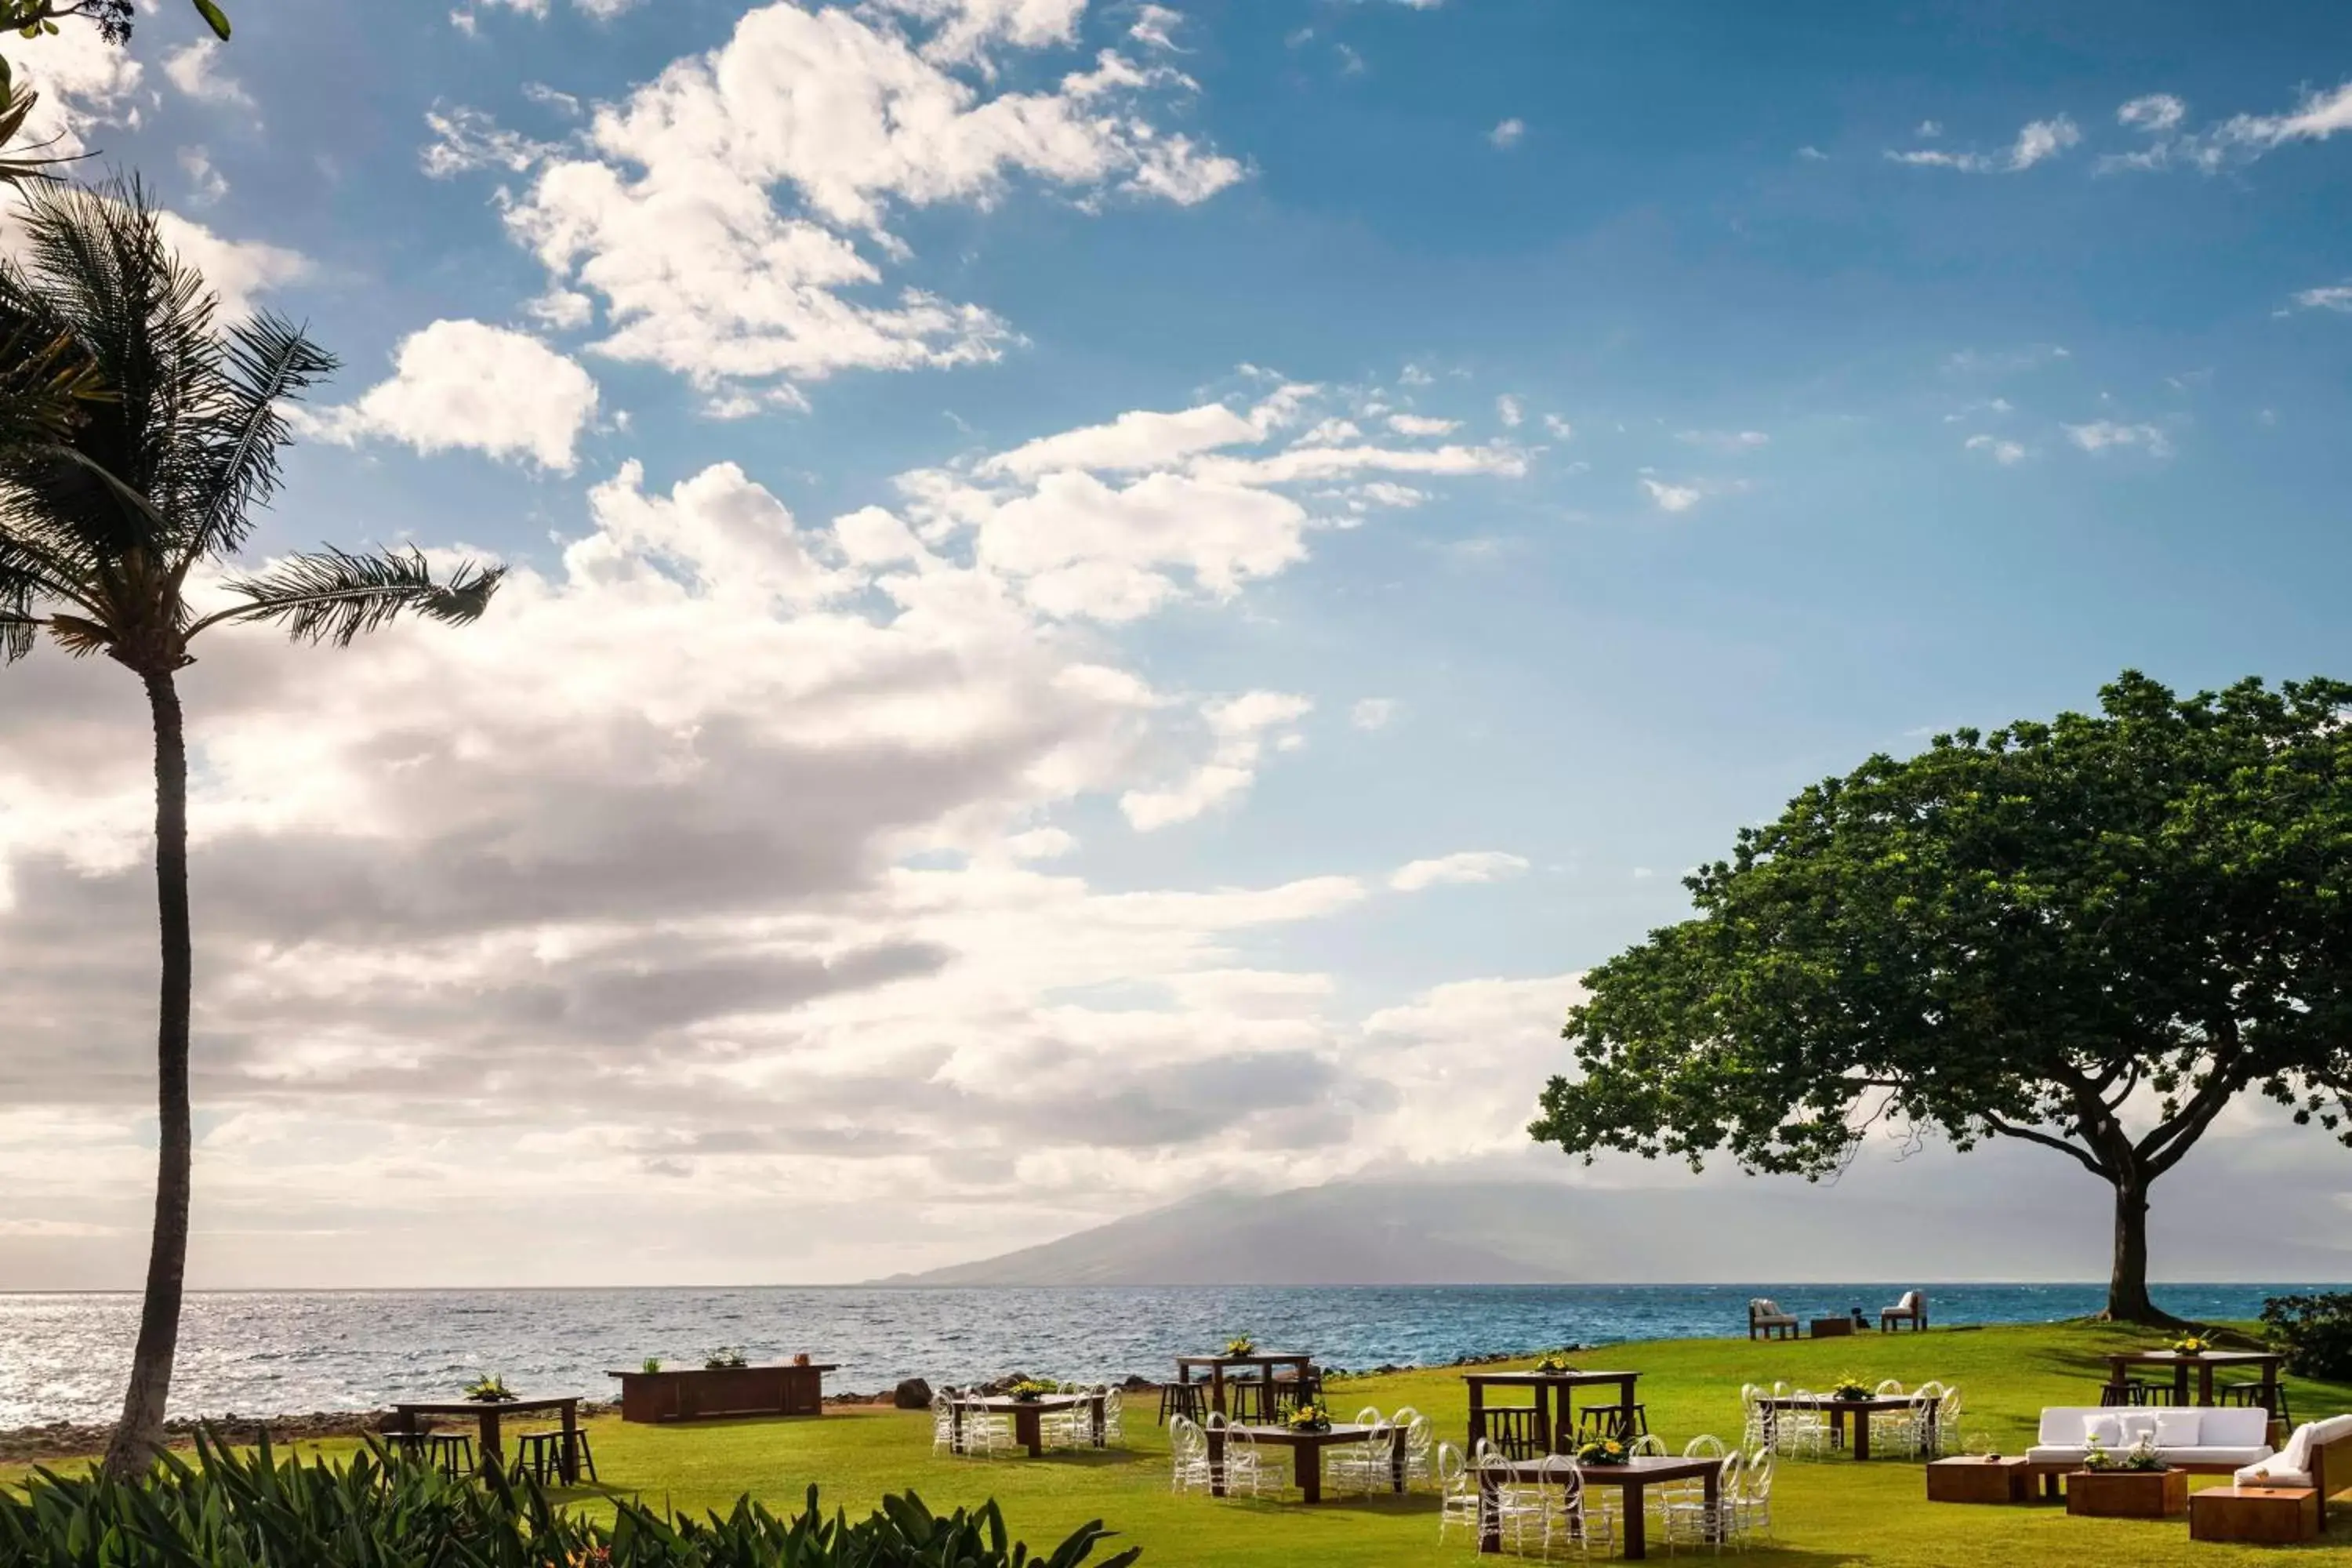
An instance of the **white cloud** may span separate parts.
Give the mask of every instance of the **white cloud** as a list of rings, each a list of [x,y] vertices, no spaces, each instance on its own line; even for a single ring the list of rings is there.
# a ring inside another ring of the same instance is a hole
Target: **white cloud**
[[[847,368],[907,369],[987,361],[1013,339],[1012,329],[985,307],[886,285],[886,265],[905,258],[908,247],[888,227],[894,211],[953,203],[987,206],[1018,177],[1092,200],[1113,195],[1190,205],[1242,178],[1241,165],[1149,119],[1152,103],[1192,89],[1181,74],[1108,51],[1040,91],[994,91],[982,55],[991,47],[1034,48],[1066,40],[1083,0],[889,0],[888,12],[933,30],[922,38],[875,9],[807,9],[782,0],[749,11],[719,48],[678,59],[622,101],[599,107],[577,151],[519,143],[451,114],[426,162],[448,169],[525,160],[531,177],[506,211],[510,232],[542,261],[558,289],[602,297],[612,331],[594,346],[602,354],[675,370],[704,387],[817,380]]]
[[[427,454],[458,448],[477,449],[493,458],[528,459],[547,469],[568,472],[573,466],[578,437],[593,417],[598,405],[597,384],[581,366],[525,333],[469,320],[440,320],[404,339],[395,353],[395,373],[349,405],[306,416],[321,436],[348,444],[367,437],[394,438]]]
[[[1661,510],[1672,513],[1679,513],[1690,510],[1705,498],[1706,490],[1698,484],[1667,482],[1646,476],[1639,479],[1639,483],[1653,503]]]
[[[2117,118],[2155,138],[2142,150],[2100,159],[2099,169],[2151,172],[2184,165],[2210,174],[2233,164],[2249,162],[2293,142],[2324,141],[2352,127],[2352,80],[2330,89],[2306,92],[2294,110],[2280,114],[2237,114],[2197,132],[2177,132],[2185,118],[2185,105],[2168,95],[2156,94],[2125,104]]]
[[[1358,731],[1375,731],[1385,728],[1394,718],[1399,705],[1394,700],[1384,698],[1365,698],[1355,702],[1350,710],[1350,722]]]
[[[2062,114],[2044,121],[2031,121],[2021,128],[2007,153],[1998,155],[1974,152],[1954,153],[1937,149],[1887,150],[1885,157],[1892,162],[1916,166],[1942,167],[1966,173],[2021,173],[2053,158],[2079,143],[2082,134],[2071,118]]]
[[[1252,785],[1269,731],[1285,729],[1310,711],[1313,704],[1301,696],[1267,691],[1255,691],[1206,703],[1201,712],[1214,743],[1209,758],[1176,785],[1168,788],[1129,790],[1119,798],[1122,813],[1137,831],[1149,832],[1195,819],[1216,806],[1233,802]]]
[[[164,63],[165,75],[183,93],[199,101],[215,107],[237,109],[250,114],[257,109],[254,100],[236,79],[221,73],[218,68],[223,57],[220,44],[213,38],[200,38],[167,55]]]
[[[1524,423],[1525,416],[1524,405],[1521,399],[1512,395],[1502,395],[1496,399],[1496,405],[1497,416],[1506,428],[1517,429]]]
[[[169,212],[159,213],[159,225],[164,241],[185,262],[195,268],[219,297],[224,311],[232,317],[248,313],[257,296],[310,277],[314,265],[299,252],[264,242],[227,239],[202,224]]]
[[[2156,458],[2169,457],[2173,449],[2164,431],[2150,424],[2127,424],[2104,420],[2063,426],[2070,441],[2084,451],[2097,454],[2119,448],[2138,448]]]
[[[1517,477],[1527,472],[1526,455],[1507,447],[1395,447],[1306,443],[1253,454],[1306,418],[1316,388],[1282,384],[1245,412],[1211,404],[1172,414],[1134,410],[1107,423],[1043,437],[965,465],[904,476],[909,516],[927,539],[970,530],[979,559],[1013,585],[1030,606],[1059,619],[1133,620],[1189,595],[1222,600],[1304,558],[1313,500],[1338,500],[1355,516],[1375,507],[1417,504],[1424,492],[1389,481],[1384,475]],[[1299,486],[1336,486],[1299,496],[1289,492]],[[1329,434],[1328,419],[1312,434]]]
[[[1386,422],[1390,429],[1398,434],[1412,437],[1442,437],[1452,434],[1460,428],[1459,422],[1437,417],[1401,413],[1391,415]]]
[[[2317,309],[2339,312],[2352,312],[2352,281],[2343,284],[2317,287],[2299,291],[2294,297],[2294,303],[2305,309]]]
[[[1930,119],[1920,121],[1914,133],[1921,139],[1935,139],[1942,136],[1944,128],[1939,121]]]
[[[2130,128],[2153,132],[2169,131],[2180,123],[2186,114],[2186,106],[2182,100],[2170,94],[2158,93],[2136,98],[2120,106],[2116,114],[2118,123]]]
[[[137,90],[142,80],[142,67],[130,50],[106,44],[93,26],[74,25],[15,52],[13,59],[20,81],[39,94],[22,132],[25,142],[44,145],[47,155],[74,158],[90,152],[89,133],[100,124],[138,122]]]
[[[1806,144],[1799,147],[1796,151],[1796,155],[1800,160],[1811,162],[1827,162],[1830,156],[1816,146]]]
[[[1997,463],[2003,466],[2011,466],[2022,460],[2027,454],[2024,447],[2017,442],[1983,434],[1969,436],[1963,444],[1967,449],[1985,452]]]
[[[1769,437],[1766,433],[1753,430],[1721,431],[1705,430],[1684,430],[1675,437],[1681,442],[1731,455],[1751,452],[1769,445]]]
[[[1516,878],[1525,873],[1530,863],[1522,857],[1499,851],[1470,851],[1410,862],[1392,874],[1388,882],[1394,890],[1411,892],[1442,885],[1489,883]]]
[[[1129,37],[1148,47],[1175,52],[1179,48],[1174,40],[1174,32],[1185,20],[1183,14],[1168,6],[1148,1],[1138,9],[1135,19],[1129,29]]]
[[[202,206],[215,204],[228,193],[227,182],[212,163],[207,151],[202,147],[187,147],[180,150],[178,156],[180,166],[190,181],[192,201]]]
[[[1503,120],[1489,132],[1487,138],[1491,144],[1499,149],[1508,150],[1518,145],[1525,137],[1527,127],[1523,120],[1515,117]]]
[[[1035,440],[988,459],[980,466],[982,473],[1032,477],[1056,469],[1128,471],[1163,467],[1218,447],[1258,440],[1263,433],[1251,419],[1222,405],[1207,405],[1177,413],[1128,411],[1109,424],[1071,431]]]
[[[1543,416],[1543,424],[1548,433],[1558,439],[1571,439],[1574,433],[1571,423],[1557,415],[1548,414]]]

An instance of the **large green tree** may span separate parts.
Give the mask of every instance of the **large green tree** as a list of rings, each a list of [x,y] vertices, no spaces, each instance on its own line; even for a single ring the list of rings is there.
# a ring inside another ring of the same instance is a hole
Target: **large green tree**
[[[1908,760],[1876,755],[1851,774],[1804,790],[1770,826],[1740,830],[1733,857],[1687,879],[1698,913],[1595,968],[1567,1026],[1579,1071],[1549,1081],[1532,1135],[1589,1158],[1602,1149],[1701,1162],[1721,1151],[1749,1171],[1822,1177],[1842,1170],[1874,1125],[1942,1135],[1964,1151],[1990,1137],[2021,1140],[2071,1160],[2114,1189],[2114,1244],[2107,1314],[2122,1321],[2165,1322],[2147,1288],[2149,1194],[2240,1093],[2252,1088],[2352,1142],[2352,685],[2321,679],[2272,689],[2256,679],[2187,699],[2129,671],[2102,691],[2100,712],[1942,736]]]
[[[18,347],[14,363],[0,356],[0,658],[21,659],[44,634],[72,656],[107,655],[142,681],[153,721],[162,980],[158,1048],[160,1151],[153,1229],[141,1324],[122,1418],[107,1459],[118,1473],[142,1468],[159,1449],[174,1358],[188,1233],[191,1170],[190,1042],[193,962],[187,866],[187,755],[176,677],[205,633],[266,621],[303,640],[344,644],[408,611],[454,624],[482,615],[500,575],[467,565],[438,578],[417,553],[293,555],[190,596],[212,574],[232,571],[256,510],[278,490],[288,402],[332,369],[331,357],[289,323],[265,315],[222,326],[215,295],[165,245],[153,213],[135,185],[89,189],[44,183],[27,188],[22,260],[0,264],[0,342]]]

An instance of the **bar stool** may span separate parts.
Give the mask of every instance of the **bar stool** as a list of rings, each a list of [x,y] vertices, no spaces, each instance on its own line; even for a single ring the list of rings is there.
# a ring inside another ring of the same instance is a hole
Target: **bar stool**
[[[527,1471],[543,1486],[551,1475],[562,1484],[576,1485],[583,1463],[592,1482],[599,1479],[586,1432],[574,1431],[568,1454],[565,1446],[566,1433],[560,1429],[523,1434],[518,1438],[518,1453],[513,1473],[518,1479]]]
[[[2235,1381],[2217,1385],[2215,1396],[2216,1405],[2268,1408],[2274,1418],[2292,1428],[2293,1423],[2284,1385],[2273,1386],[2259,1381]]]
[[[388,1458],[396,1462],[424,1462],[427,1453],[429,1429],[413,1431],[388,1429],[378,1434],[378,1441]]]
[[[473,1438],[463,1433],[431,1432],[422,1436],[433,1460],[448,1475],[457,1476],[470,1472],[476,1468]]]
[[[1231,1419],[1235,1422],[1272,1422],[1275,1418],[1273,1384],[1259,1380],[1238,1380],[1229,1382],[1226,1386]]]
[[[1165,1427],[1171,1415],[1182,1416],[1198,1424],[1205,1418],[1206,1407],[1203,1386],[1190,1380],[1161,1384],[1159,1410],[1159,1423]]]
[[[1648,1433],[1645,1405],[1641,1403],[1583,1406],[1578,1413],[1578,1435],[1580,1439],[1612,1437],[1629,1442]]]

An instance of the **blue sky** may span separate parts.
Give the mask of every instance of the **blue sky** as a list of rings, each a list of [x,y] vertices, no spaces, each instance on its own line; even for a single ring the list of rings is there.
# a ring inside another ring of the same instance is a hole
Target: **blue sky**
[[[2079,707],[2127,665],[2184,687],[2341,670],[2352,14],[2187,5],[1587,5],[1547,0],[894,0],[860,8],[481,0],[448,15],[334,0],[280,14],[249,3],[224,49],[168,3],[118,59],[69,38],[17,51],[68,110],[52,127],[147,179],[238,292],[303,319],[343,358],[259,547],[394,540],[495,553],[539,575],[546,613],[474,639],[408,636],[345,656],[365,700],[322,700],[317,657],[245,648],[217,662],[209,830],[223,864],[340,865],[368,889],[445,867],[340,937],[264,877],[210,884],[240,911],[212,952],[220,1142],[212,1279],[367,1278],[485,1150],[445,1129],[618,1162],[606,1243],[686,1209],[719,1228],[746,1204],[829,1194],[822,1277],[940,1261],[1233,1180],[1308,1181],[1391,1166],[1510,1168],[1577,973],[1683,910],[1676,876],[1809,782],[1945,728]],[[19,1149],[111,1149],[111,1212],[37,1211],[0,1250],[58,1280],[113,1279],[135,1255],[137,1074],[41,1077]],[[100,784],[18,767],[0,839],[18,886],[127,899],[142,762],[131,724]],[[637,979],[667,966],[884,955],[817,1001],[588,1028],[610,1000],[572,956],[596,943]],[[583,1062],[605,1088],[729,1064],[730,1093],[842,1092],[794,1151],[758,1148],[747,1127],[614,1113],[608,1092],[521,1116],[540,1060]],[[425,1196],[287,1218],[265,1194],[346,1146],[362,1127]],[[540,1000],[476,1031],[383,1001],[384,970],[496,975],[527,952]],[[1030,442],[1185,411],[1224,438],[1193,446],[1158,424],[1119,461],[1005,458]],[[959,600],[915,674],[857,672],[876,628],[915,636],[898,571]],[[13,726],[25,743],[125,698],[86,671],[50,668]],[[1133,1114],[1136,1130],[1040,1135],[1002,1105],[1031,1082]],[[873,723],[860,689],[904,698],[885,783],[811,785]],[[585,592],[623,560],[687,591],[669,619],[637,624]],[[698,639],[800,663],[719,694],[703,665],[626,639]],[[131,1026],[94,997],[140,973],[130,948],[54,1005],[59,1030]],[[878,1110],[837,1058],[862,1055],[950,1096],[934,1110]],[[529,910],[467,911],[464,867],[487,855],[548,896]],[[1068,920],[1017,945],[1073,956],[1015,977],[1003,952],[1051,873]],[[1108,910],[1152,910],[1153,952],[1074,956]],[[849,553],[839,518],[873,507],[931,554]],[[1045,705],[1108,670],[1129,684],[1043,738]],[[499,725],[504,681],[563,723],[532,741]],[[854,809],[952,752],[937,787],[866,818]],[[620,795],[574,822],[545,805],[591,777]],[[1002,1014],[966,1039],[939,1021],[978,988]],[[871,94],[901,118],[887,150],[850,128]],[[887,1247],[840,1216],[852,1201],[899,1217]],[[344,1017],[278,965],[340,975]],[[462,1277],[503,1278],[492,1221]],[[703,220],[765,253],[675,241]],[[1130,486],[1175,500],[1156,543]],[[675,902],[634,910],[625,893],[676,876]],[[819,701],[796,671],[849,672]],[[604,1278],[584,1252],[545,1277]],[[592,646],[577,682],[544,671]],[[672,1184],[643,1214],[625,1188]]]

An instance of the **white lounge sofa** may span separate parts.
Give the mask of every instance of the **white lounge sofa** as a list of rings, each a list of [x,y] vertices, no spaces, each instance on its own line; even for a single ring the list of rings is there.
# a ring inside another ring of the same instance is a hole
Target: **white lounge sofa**
[[[2163,1460],[2174,1468],[2200,1473],[2231,1474],[2271,1458],[2273,1452],[2267,1440],[2270,1413],[2259,1407],[2046,1407],[2042,1414],[2037,1442],[2024,1455],[2036,1474],[2052,1475],[2080,1468],[2095,1432],[2108,1453],[2120,1457],[2147,1436]]]
[[[2324,1504],[2332,1492],[2352,1489],[2352,1415],[2345,1415],[2297,1426],[2280,1452],[2235,1470],[2233,1480],[2237,1486],[2315,1487]]]

